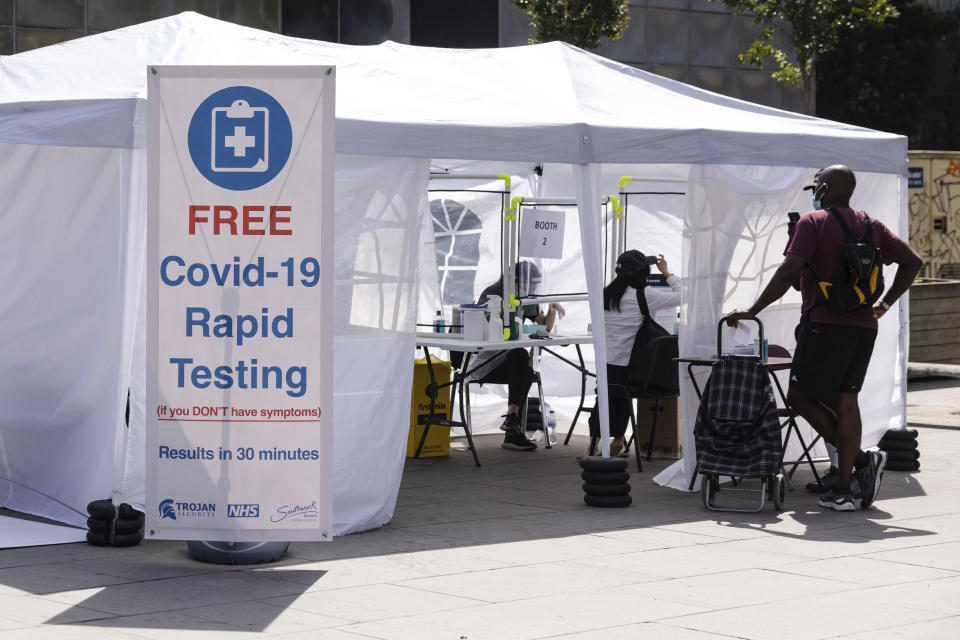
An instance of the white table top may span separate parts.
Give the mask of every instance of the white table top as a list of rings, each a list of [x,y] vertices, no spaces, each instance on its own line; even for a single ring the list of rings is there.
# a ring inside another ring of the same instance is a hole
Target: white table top
[[[517,340],[505,341],[472,341],[464,340],[460,334],[418,332],[416,336],[416,344],[420,346],[466,352],[499,351],[519,348],[561,346],[575,344],[588,344],[593,342],[592,334],[576,334],[554,335],[547,339],[531,339],[527,333]]]

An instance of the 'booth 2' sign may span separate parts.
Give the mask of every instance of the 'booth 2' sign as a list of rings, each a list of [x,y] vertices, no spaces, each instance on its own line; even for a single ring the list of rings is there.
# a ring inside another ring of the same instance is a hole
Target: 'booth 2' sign
[[[519,256],[535,258],[548,258],[557,259],[562,258],[564,233],[564,223],[565,215],[563,210],[541,209],[532,209],[522,213],[519,228]]]

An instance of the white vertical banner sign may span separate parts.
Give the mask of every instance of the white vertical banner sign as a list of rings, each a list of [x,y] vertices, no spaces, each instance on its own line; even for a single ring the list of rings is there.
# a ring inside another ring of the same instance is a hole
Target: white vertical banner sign
[[[326,66],[252,67],[155,66],[147,68],[149,119],[148,155],[149,209],[146,483],[146,538],[245,541],[330,540],[332,533],[332,293],[334,117],[335,69]]]

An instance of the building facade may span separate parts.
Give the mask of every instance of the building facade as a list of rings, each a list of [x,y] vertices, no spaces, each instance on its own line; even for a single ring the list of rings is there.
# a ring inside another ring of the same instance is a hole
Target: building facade
[[[387,39],[415,45],[467,48],[525,45],[530,33],[525,15],[509,0],[0,0],[0,55],[9,55],[190,10],[222,20],[292,36],[361,45],[377,44]],[[601,44],[598,54],[708,90],[757,103],[797,111],[803,109],[800,92],[772,81],[770,72],[741,64],[736,57],[752,42],[758,30],[750,18],[732,15],[723,4],[706,0],[630,0],[631,22],[622,40]]]

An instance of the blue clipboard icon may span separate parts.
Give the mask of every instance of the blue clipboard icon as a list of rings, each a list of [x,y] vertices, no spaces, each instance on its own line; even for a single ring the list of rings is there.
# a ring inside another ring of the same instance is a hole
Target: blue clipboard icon
[[[250,172],[268,172],[269,164],[268,152],[269,146],[269,110],[265,107],[252,107],[244,100],[234,100],[229,107],[214,107],[211,112],[211,170],[215,172],[245,173]]]

